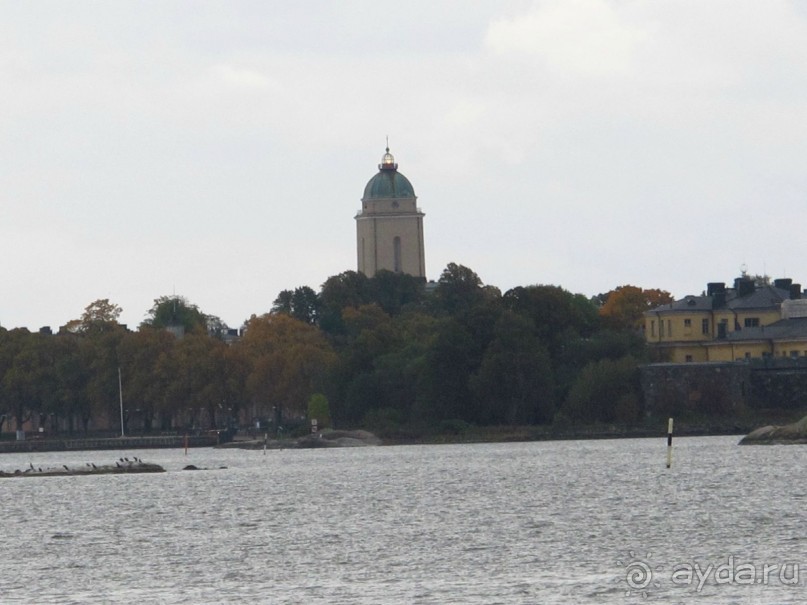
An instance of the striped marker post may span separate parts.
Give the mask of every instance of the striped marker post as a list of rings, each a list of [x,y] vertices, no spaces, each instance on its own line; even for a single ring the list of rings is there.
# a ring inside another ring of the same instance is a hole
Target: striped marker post
[[[673,418],[669,418],[668,422],[667,443],[667,454],[666,467],[667,469],[671,468],[672,456],[672,446],[673,424]]]

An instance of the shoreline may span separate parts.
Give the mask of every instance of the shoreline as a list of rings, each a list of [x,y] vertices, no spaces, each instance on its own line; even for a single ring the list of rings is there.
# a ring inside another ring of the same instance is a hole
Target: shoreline
[[[459,444],[613,439],[666,438],[666,422],[655,421],[637,426],[595,425],[573,427],[539,426],[491,426],[487,427],[465,426],[460,429],[438,432],[427,430],[382,430],[371,434],[364,431],[336,431],[341,435],[348,435],[353,432],[361,432],[373,437],[364,445],[375,446]],[[163,436],[38,438],[20,441],[0,440],[0,454],[37,452],[99,450],[163,449],[180,449],[186,447],[185,435]],[[762,418],[752,420],[681,422],[676,424],[675,437],[720,436],[744,436],[770,421]],[[217,435],[187,436],[187,448],[224,447],[246,449],[262,449],[264,440],[237,434],[230,443],[220,444]],[[297,442],[309,440],[308,435],[294,438],[290,437],[279,440],[269,438],[267,442],[268,449],[289,449],[300,447]]]
[[[168,436],[101,437],[94,437],[36,438],[17,441],[13,440],[0,440],[0,454],[7,453],[17,453],[63,451],[118,450],[184,448],[186,441],[189,448],[204,447],[210,447],[218,444],[218,437],[214,435],[197,435],[184,437],[184,435]]]

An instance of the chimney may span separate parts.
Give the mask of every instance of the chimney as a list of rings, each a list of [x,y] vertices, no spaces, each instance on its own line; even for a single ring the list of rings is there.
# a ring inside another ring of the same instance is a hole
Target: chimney
[[[753,280],[749,278],[745,277],[740,277],[735,279],[734,286],[738,296],[742,297],[751,294],[755,291],[755,285]]]
[[[785,290],[789,290],[792,284],[792,279],[788,278],[780,278],[774,280],[774,287]]]
[[[791,284],[789,288],[790,294],[790,299],[794,300],[802,298],[802,293],[801,284]]]
[[[711,282],[707,284],[707,296],[712,297],[712,308],[719,308],[724,306],[726,301],[726,291],[724,282]]]

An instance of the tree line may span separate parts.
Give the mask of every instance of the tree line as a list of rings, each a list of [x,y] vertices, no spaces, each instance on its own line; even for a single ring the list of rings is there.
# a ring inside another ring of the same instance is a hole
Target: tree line
[[[248,318],[238,338],[230,338],[227,326],[180,296],[158,298],[138,329],[130,332],[117,322],[122,309],[108,300],[91,302],[82,315],[52,335],[0,328],[0,431],[22,426],[83,433],[98,426],[120,427],[121,392],[123,396],[123,430],[150,432],[268,422],[292,424],[309,414],[309,406],[336,426],[360,426],[387,433],[414,427],[451,427],[460,424],[489,425],[625,423],[637,422],[644,413],[637,366],[649,359],[640,325],[643,311],[671,300],[668,292],[625,286],[591,298],[551,285],[529,285],[505,291],[484,284],[472,269],[451,262],[436,283],[384,270],[371,278],[350,270],[331,277],[316,291],[306,285],[279,293],[269,312]]]

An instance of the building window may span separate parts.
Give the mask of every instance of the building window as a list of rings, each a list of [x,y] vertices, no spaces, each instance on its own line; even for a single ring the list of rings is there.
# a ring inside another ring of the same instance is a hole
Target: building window
[[[702,319],[702,334],[707,336],[710,332],[709,320],[708,318],[706,319]]]
[[[684,319],[684,327],[687,328],[691,328],[691,319]]]
[[[799,352],[797,351],[790,351],[790,357],[796,359],[799,357]]]
[[[659,324],[659,334],[660,338],[664,338],[665,334],[664,325],[664,321],[660,319]]]
[[[722,319],[718,325],[718,338],[723,339],[727,337],[727,333],[728,319]]]
[[[755,317],[749,317],[744,319],[744,327],[746,328],[759,327],[759,318]]]
[[[651,336],[654,337],[655,337],[656,333],[655,324],[655,320],[651,320],[650,325],[651,331]]]
[[[692,362],[693,360],[693,359],[692,355],[686,355],[685,357],[685,361],[688,362]]]
[[[751,353],[749,352],[745,352],[744,354],[744,358],[747,360],[751,359]]]
[[[672,327],[671,320],[668,320],[667,323],[667,327],[668,337],[672,337]]]
[[[402,271],[401,266],[401,241],[400,237],[396,236],[393,241],[394,253],[394,272],[399,273]]]

